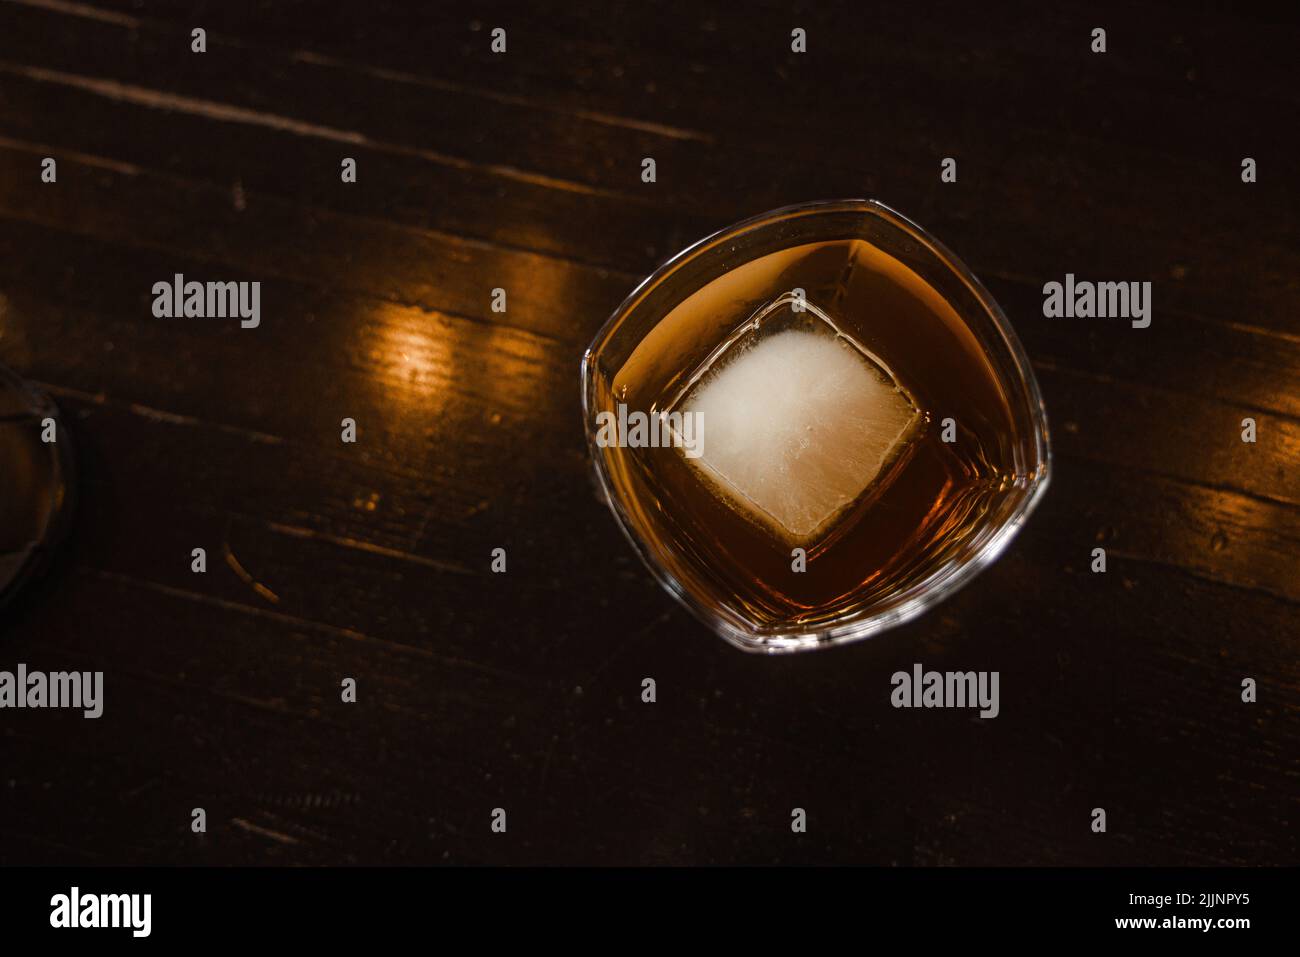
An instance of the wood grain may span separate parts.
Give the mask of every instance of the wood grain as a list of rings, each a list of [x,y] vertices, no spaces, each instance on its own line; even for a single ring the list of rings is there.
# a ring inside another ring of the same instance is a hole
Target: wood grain
[[[1166,5],[1011,6],[994,23],[982,6],[894,7],[613,3],[541,13],[515,4],[254,4],[36,0],[0,3],[0,360],[51,393],[69,420],[79,457],[79,509],[72,538],[53,569],[0,624],[0,666],[106,671],[105,717],[6,710],[0,726],[0,863],[453,863],[1294,864],[1300,775],[1300,240],[1293,18]],[[650,581],[593,491],[581,427],[577,361],[606,316],[655,264],[710,231],[767,208],[836,195],[873,195],[925,224],[973,266],[1012,319],[1039,376],[1052,421],[1056,471],[1046,501],[1004,556],[975,583],[924,617],[863,645],[780,661],[743,656],[718,641]],[[889,675],[920,660],[927,668],[1000,670],[1004,708],[997,720],[889,707]],[[174,275],[262,281],[263,325],[152,318],[151,284]],[[1065,275],[1154,283],[1154,325],[1042,318],[1042,284]],[[488,53],[487,30],[508,27],[509,54]],[[1111,52],[1088,54],[1088,31],[1106,25]],[[809,30],[809,54],[788,53],[794,25]],[[958,183],[939,183],[939,159],[958,157]],[[508,808],[509,835],[489,832],[491,808]],[[58,184],[38,182],[42,157],[58,157]],[[809,833],[790,834],[790,808],[808,809]],[[488,572],[493,547],[508,548],[508,575]],[[206,55],[188,51],[192,26],[210,31]],[[342,417],[358,420],[358,445],[338,442]],[[358,159],[358,183],[338,182],[342,157]],[[208,834],[189,832],[191,808],[208,809]],[[1258,158],[1259,182],[1240,182],[1241,157]],[[659,182],[640,183],[642,157],[656,157]],[[338,700],[343,677],[358,679],[358,703]],[[1240,703],[1242,678],[1259,681],[1259,702]],[[1108,808],[1108,834],[1088,830],[1096,806]],[[192,548],[207,549],[208,573],[190,572]],[[1096,546],[1109,552],[1105,576],[1088,570]],[[657,704],[639,702],[645,676],[658,681]],[[489,307],[496,286],[509,289],[507,313]],[[1249,415],[1260,441],[1239,441]]]

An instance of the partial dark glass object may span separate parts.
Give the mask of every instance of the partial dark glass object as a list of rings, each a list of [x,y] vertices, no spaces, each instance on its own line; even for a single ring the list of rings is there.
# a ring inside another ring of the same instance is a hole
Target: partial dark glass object
[[[52,399],[8,370],[0,366],[0,608],[8,604],[22,587],[45,570],[53,551],[65,536],[73,502],[71,438]],[[46,441],[52,422],[54,441]]]

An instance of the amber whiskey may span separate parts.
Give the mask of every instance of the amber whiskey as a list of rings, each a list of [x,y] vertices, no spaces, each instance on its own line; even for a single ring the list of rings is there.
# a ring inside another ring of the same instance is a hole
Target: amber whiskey
[[[957,302],[897,255],[865,239],[837,238],[796,244],[748,258],[682,295],[596,385],[595,400],[674,419],[699,415],[698,448],[633,445],[605,447],[601,466],[623,522],[667,585],[698,612],[715,609],[761,643],[766,636],[802,635],[869,618],[905,618],[1009,523],[1046,467],[1043,458],[1025,453],[1035,421],[986,328],[971,323],[969,302]]]

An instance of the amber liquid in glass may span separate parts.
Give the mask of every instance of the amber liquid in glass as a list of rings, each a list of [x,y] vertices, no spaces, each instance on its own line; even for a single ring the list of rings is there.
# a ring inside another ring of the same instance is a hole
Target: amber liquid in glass
[[[621,448],[608,450],[612,480],[624,486],[629,516],[676,577],[695,582],[719,604],[731,605],[768,628],[825,621],[862,606],[923,591],[927,578],[942,569],[976,527],[986,520],[999,492],[1016,479],[1010,453],[1016,442],[1013,417],[993,369],[964,322],[935,290],[902,262],[862,240],[836,240],[781,250],[732,269],[684,299],[634,352],[614,379],[614,400],[652,411],[673,409],[703,375],[710,350],[781,296],[795,288],[854,346],[879,358],[920,414],[913,429],[862,494],[804,542],[791,541],[720,492],[679,449]],[[821,323],[816,316],[780,316],[783,327]],[[796,571],[795,546],[804,548],[806,567]]]

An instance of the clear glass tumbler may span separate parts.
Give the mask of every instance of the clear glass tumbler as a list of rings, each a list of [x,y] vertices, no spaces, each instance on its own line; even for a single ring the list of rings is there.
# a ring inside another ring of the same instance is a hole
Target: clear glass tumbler
[[[777,654],[866,638],[916,616],[970,580],[1005,548],[1048,486],[1050,456],[1046,414],[1029,361],[1005,315],[969,269],[921,227],[876,201],[842,200],[786,207],[745,220],[681,251],[636,288],[601,328],[582,360],[582,392],[588,440],[598,482],[619,525],[662,586],[721,637],[744,650]]]
[[[71,443],[53,401],[8,370],[0,366],[0,608],[6,604],[47,566],[52,551],[67,532],[73,497],[71,479],[73,465]]]

